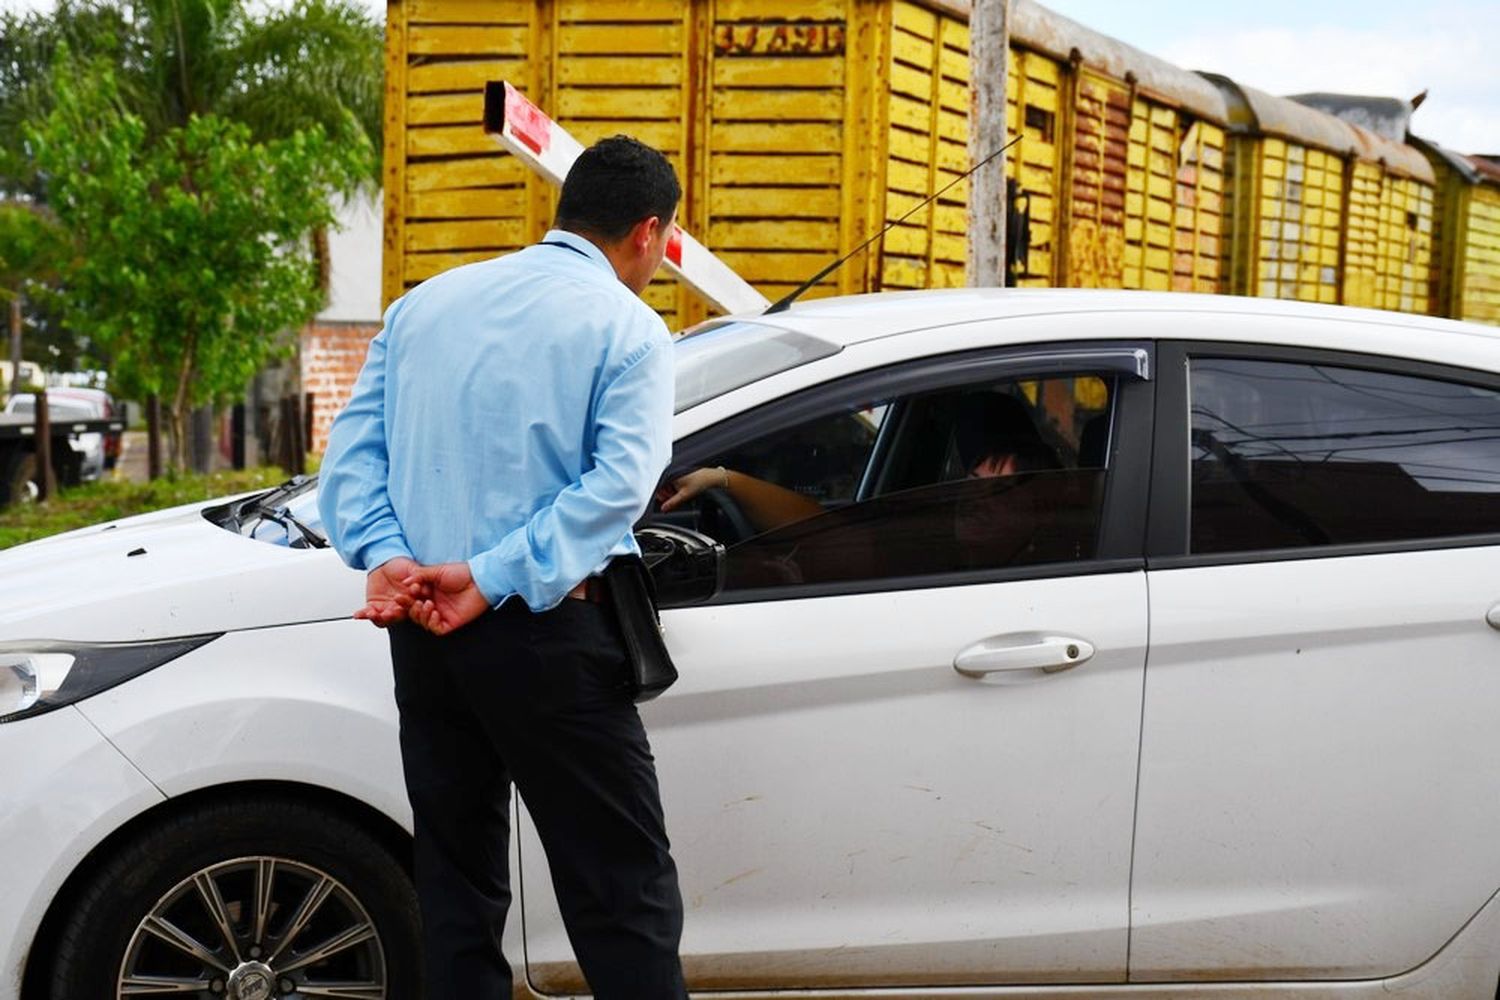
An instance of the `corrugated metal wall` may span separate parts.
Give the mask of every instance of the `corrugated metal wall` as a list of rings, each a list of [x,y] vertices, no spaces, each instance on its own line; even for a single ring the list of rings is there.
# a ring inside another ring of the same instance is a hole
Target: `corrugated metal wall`
[[[489,80],[510,79],[584,142],[626,131],[666,151],[684,180],[683,223],[773,300],[952,180],[968,167],[968,27],[960,17],[918,0],[397,0],[388,14],[385,298],[444,269],[513,249],[539,237],[551,220],[556,194],[480,131],[482,87]],[[1024,138],[1007,156],[1007,172],[1025,193],[1033,225],[1021,284],[1224,291],[1408,310],[1428,310],[1433,293],[1434,189],[1375,162],[1255,131],[1228,139],[1225,126],[1138,82],[1116,54],[1109,70],[1045,41],[1014,42],[1007,103],[1010,131]],[[959,184],[822,284],[813,294],[962,285],[966,254],[966,184]],[[1469,202],[1463,309],[1497,322],[1500,208],[1494,185],[1480,185]],[[683,288],[662,279],[646,295],[674,328],[700,320],[707,309]]]
[[[1470,189],[1465,214],[1465,228],[1462,238],[1463,277],[1458,305],[1458,318],[1500,325],[1500,188],[1486,184]]]

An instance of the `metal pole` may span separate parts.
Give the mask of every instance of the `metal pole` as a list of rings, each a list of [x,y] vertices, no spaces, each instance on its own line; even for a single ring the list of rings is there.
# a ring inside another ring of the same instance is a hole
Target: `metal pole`
[[[9,321],[9,340],[11,371],[11,379],[8,387],[10,395],[16,395],[21,388],[20,371],[22,356],[22,307],[20,295],[16,294],[10,299]]]
[[[57,485],[52,462],[53,443],[50,416],[45,390],[35,392],[35,420],[34,424],[37,467],[36,472],[36,481],[38,488],[38,501],[46,501],[57,492]]]
[[[971,93],[969,137],[971,164],[1005,145],[1007,138],[1008,0],[972,0],[970,22]],[[976,287],[999,287],[1005,284],[1005,216],[1006,204],[1004,154],[977,171],[969,180],[969,232],[967,270],[968,285]]]
[[[148,470],[148,479],[155,480],[162,476],[163,468],[161,441],[161,413],[160,396],[151,393],[147,400]]]
[[[231,444],[231,464],[233,469],[242,470],[246,468],[247,410],[245,403],[235,403],[231,411],[231,428],[230,432]]]

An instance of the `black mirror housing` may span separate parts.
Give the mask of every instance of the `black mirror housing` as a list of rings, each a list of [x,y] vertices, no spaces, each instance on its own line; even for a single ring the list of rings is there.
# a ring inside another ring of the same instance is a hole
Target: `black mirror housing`
[[[642,559],[651,575],[659,605],[668,608],[703,603],[712,599],[722,591],[725,579],[724,546],[710,537],[694,530],[664,523],[657,523],[639,527],[634,534],[642,552]]]

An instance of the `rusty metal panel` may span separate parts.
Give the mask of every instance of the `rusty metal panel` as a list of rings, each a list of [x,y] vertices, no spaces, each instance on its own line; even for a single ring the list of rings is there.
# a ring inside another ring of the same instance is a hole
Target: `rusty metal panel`
[[[703,77],[703,129],[696,142],[694,169],[705,175],[705,243],[772,300],[783,297],[833,259],[865,228],[858,218],[845,218],[847,188],[869,183],[861,171],[871,133],[857,133],[848,118],[869,122],[867,64],[871,33],[858,17],[874,13],[871,5],[850,0],[820,0],[816,2],[720,0],[710,5]],[[806,298],[863,289],[859,261],[806,293]]]
[[[1346,195],[1347,209],[1342,300],[1344,304],[1374,308],[1379,306],[1378,283],[1379,274],[1380,214],[1382,176],[1378,165],[1357,161],[1352,165],[1350,185]]]
[[[1189,125],[1183,134],[1177,152],[1176,243],[1174,255],[1173,286],[1176,290],[1210,293],[1224,291],[1221,244],[1225,231],[1226,134],[1221,126],[1199,120]]]
[[[1464,156],[1428,141],[1415,138],[1411,141],[1429,157],[1438,179],[1434,211],[1431,313],[1455,318],[1500,325],[1500,167],[1483,158]]]
[[[1074,122],[1067,284],[1074,287],[1123,287],[1125,271],[1126,192],[1131,123],[1131,96],[1127,85],[1084,69],[1078,73],[1073,114]]]
[[[1500,325],[1500,185],[1489,183],[1470,188],[1464,217],[1465,223],[1461,254],[1462,281],[1458,318]]]
[[[503,77],[527,84],[540,68],[536,57],[537,11],[531,0],[411,0],[389,6],[387,34],[386,218],[382,292],[387,303],[432,274],[521,246],[528,238],[528,174],[484,137],[479,126],[484,82]]]
[[[585,146],[614,134],[628,134],[664,152],[684,183],[686,196],[680,210],[688,220],[695,209],[688,184],[692,165],[690,153],[694,120],[694,59],[700,39],[693,20],[694,5],[668,0],[635,0],[629,4],[607,0],[553,0],[536,4],[541,20],[538,51],[546,55],[536,87],[540,105]],[[642,295],[673,330],[681,327],[694,298],[684,285],[661,276]],[[539,238],[550,224],[556,205],[556,190],[546,183],[531,182],[536,203],[529,214],[529,229],[521,245]]]
[[[1433,187],[1405,177],[1386,175],[1382,184],[1377,262],[1376,300],[1380,308],[1408,312],[1425,312],[1429,305],[1432,277],[1431,264],[1433,205]]]
[[[892,7],[890,60],[884,71],[887,77],[888,131],[886,141],[885,223],[900,219],[937,189],[935,157],[941,140],[933,98],[941,83],[941,15],[906,0],[896,0]],[[934,264],[936,205],[926,205],[892,228],[881,241],[879,287],[885,289],[908,289],[936,287],[939,279]]]
[[[1338,303],[1340,292],[1339,250],[1344,217],[1345,162],[1326,151],[1279,139],[1265,139],[1258,174],[1245,174],[1242,182],[1250,186],[1257,201],[1254,234],[1254,278],[1249,292],[1264,297],[1328,303]]]
[[[1065,113],[1064,69],[1055,60],[1042,53],[1012,48],[1011,59],[1009,114],[1011,134],[1021,135],[1021,142],[1007,155],[1007,174],[1016,181],[1030,215],[1030,241],[1023,271],[1017,274],[1016,283],[1022,287],[1039,287],[1059,284],[1061,256],[1057,251],[1060,244],[1061,184]]]

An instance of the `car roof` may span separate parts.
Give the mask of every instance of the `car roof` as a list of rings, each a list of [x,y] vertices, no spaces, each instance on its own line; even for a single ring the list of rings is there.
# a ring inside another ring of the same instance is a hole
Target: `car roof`
[[[844,346],[956,324],[1034,316],[1085,313],[1189,313],[1333,320],[1405,328],[1416,334],[1442,333],[1491,339],[1500,337],[1500,329],[1469,323],[1391,311],[1229,295],[1092,289],[1065,289],[967,288],[957,289],[875,293],[813,300],[796,304],[788,310],[768,317],[740,313],[734,319],[766,323],[815,336]],[[1203,339],[1213,339],[1213,326],[1200,327]]]

